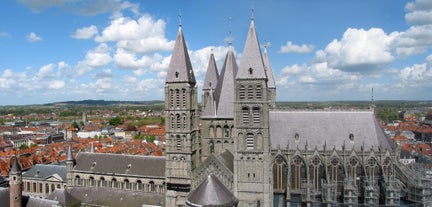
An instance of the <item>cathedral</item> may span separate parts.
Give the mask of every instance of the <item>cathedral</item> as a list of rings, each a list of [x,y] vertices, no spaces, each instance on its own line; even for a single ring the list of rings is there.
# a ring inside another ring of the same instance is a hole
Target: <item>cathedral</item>
[[[240,206],[244,207],[277,206],[330,206],[343,204],[347,206],[368,205],[400,206],[401,183],[398,165],[398,151],[391,144],[376,120],[373,110],[325,111],[297,111],[281,110],[276,107],[276,88],[270,61],[266,49],[262,51],[259,43],[253,17],[252,18],[241,58],[238,64],[230,43],[223,66],[219,73],[213,54],[211,54],[202,88],[202,105],[199,109],[197,98],[198,87],[183,35],[182,27],[180,25],[165,84],[166,136],[167,143],[165,167],[166,185],[165,206]],[[219,202],[216,198],[219,192],[225,192]],[[214,183],[223,184],[216,188]]]
[[[67,153],[66,166],[58,175],[48,177],[54,167],[41,168],[35,173],[27,172],[22,175],[16,158],[9,179],[10,189],[0,189],[0,199],[9,199],[11,206],[32,206],[23,204],[37,201],[31,199],[24,202],[22,192],[47,198],[36,202],[54,202],[63,206],[121,206],[214,207],[233,207],[346,206],[401,206],[401,199],[426,206],[432,205],[432,187],[430,179],[417,175],[399,162],[399,149],[390,142],[379,125],[374,115],[373,106],[367,110],[284,110],[276,106],[276,86],[267,50],[261,50],[254,22],[252,17],[243,51],[238,65],[231,43],[228,48],[223,66],[219,72],[213,54],[210,57],[202,89],[202,104],[198,105],[198,87],[180,24],[166,78],[164,91],[165,99],[166,148],[164,157],[95,153],[94,147],[88,152],[80,152],[74,157],[70,146]],[[51,182],[58,181],[63,184],[58,188],[40,179],[23,180],[23,177],[38,177],[44,174]],[[44,168],[50,172],[41,172]]]

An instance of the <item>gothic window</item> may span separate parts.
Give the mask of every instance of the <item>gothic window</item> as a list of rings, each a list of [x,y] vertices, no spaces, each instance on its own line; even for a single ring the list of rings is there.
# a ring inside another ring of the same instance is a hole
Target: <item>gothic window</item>
[[[249,124],[249,108],[247,107],[243,107],[242,110],[242,123],[245,124]]]
[[[253,99],[253,86],[251,85],[248,86],[247,95],[249,100]]]
[[[246,137],[246,149],[254,149],[254,134],[250,133],[248,133]]]
[[[181,146],[182,148],[181,144],[181,140],[180,135],[177,135],[176,140],[176,144],[177,150],[181,150]]]
[[[182,89],[182,106],[185,107],[186,107],[186,89]]]
[[[253,123],[256,124],[260,124],[260,108],[258,107],[254,107],[253,110]]]
[[[262,89],[261,85],[257,85],[256,88],[256,99],[258,99],[258,100],[262,98]]]
[[[176,98],[175,96],[176,102],[176,107],[180,107],[180,93],[179,89],[176,89],[175,92]]]
[[[243,85],[241,85],[239,89],[239,96],[240,100],[244,100],[245,98],[245,86]]]
[[[224,127],[224,137],[226,138],[230,137],[230,129],[226,124]]]
[[[291,164],[291,186],[293,190],[299,191],[301,188],[301,184],[302,182],[305,178],[306,174],[306,170],[304,165],[303,164],[303,160],[298,156],[297,156],[293,158]]]
[[[275,192],[283,192],[286,190],[287,184],[287,173],[288,171],[287,164],[284,159],[280,156],[278,156],[277,158],[276,156],[275,162],[273,166],[273,177],[274,181],[273,186]]]
[[[322,166],[321,164],[321,160],[318,156],[314,156],[311,161],[310,172],[310,176],[312,180],[313,188],[313,189],[317,191],[320,190],[321,186],[321,178],[324,173],[323,172]]]

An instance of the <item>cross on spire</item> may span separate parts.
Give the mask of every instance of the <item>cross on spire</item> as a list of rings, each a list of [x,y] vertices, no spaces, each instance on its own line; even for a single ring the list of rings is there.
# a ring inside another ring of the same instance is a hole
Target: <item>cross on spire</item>
[[[252,0],[251,5],[251,19],[253,22],[254,18],[254,1]]]
[[[179,9],[179,15],[178,13],[179,21],[179,27],[182,27],[182,20],[181,9]]]

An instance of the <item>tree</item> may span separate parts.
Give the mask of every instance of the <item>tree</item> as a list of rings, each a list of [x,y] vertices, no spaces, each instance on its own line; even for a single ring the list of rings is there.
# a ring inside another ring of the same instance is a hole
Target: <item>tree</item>
[[[79,127],[77,123],[77,122],[74,121],[72,124],[72,127],[76,129],[80,128]]]
[[[155,135],[148,135],[150,136],[146,136],[146,142],[154,142],[155,138]]]
[[[426,119],[428,120],[432,120],[432,110],[429,110],[426,115]]]
[[[21,150],[28,148],[29,147],[25,144],[21,144],[19,147],[20,151]]]
[[[123,121],[121,117],[117,116],[115,117],[108,120],[108,121],[110,125],[117,126],[123,124]]]

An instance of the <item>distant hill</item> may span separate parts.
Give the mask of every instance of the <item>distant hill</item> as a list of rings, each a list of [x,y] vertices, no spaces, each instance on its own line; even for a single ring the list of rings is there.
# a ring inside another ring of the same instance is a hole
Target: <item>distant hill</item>
[[[115,101],[97,100],[83,100],[79,101],[72,101],[58,102],[46,104],[43,104],[48,106],[51,105],[76,105],[95,106],[100,106],[119,105],[144,105],[148,106],[155,105],[159,105],[164,104],[164,101],[159,100],[145,101]]]

